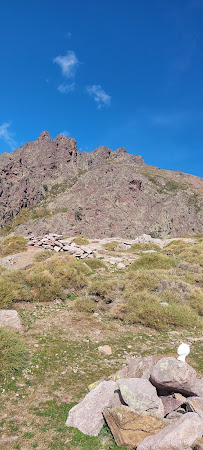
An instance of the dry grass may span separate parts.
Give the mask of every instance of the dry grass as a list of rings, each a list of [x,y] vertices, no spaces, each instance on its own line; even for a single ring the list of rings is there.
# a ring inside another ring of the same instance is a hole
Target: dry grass
[[[2,257],[6,256],[11,255],[25,251],[26,251],[27,247],[27,243],[26,239],[22,236],[12,236],[5,238],[1,244],[0,245],[0,256]]]

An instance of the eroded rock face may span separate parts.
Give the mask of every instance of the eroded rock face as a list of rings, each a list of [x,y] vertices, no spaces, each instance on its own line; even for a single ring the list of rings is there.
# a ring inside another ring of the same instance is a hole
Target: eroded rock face
[[[89,392],[82,401],[71,409],[67,418],[66,425],[77,428],[82,432],[90,436],[97,436],[101,429],[104,423],[104,420],[102,412],[104,408],[108,406],[112,398],[117,387],[116,383],[112,381],[103,381],[99,386]]]
[[[136,411],[146,411],[157,414],[157,415],[164,416],[164,410],[163,405],[161,401],[158,397],[157,392],[155,388],[147,379],[135,378],[127,378],[123,379],[117,380],[117,384],[120,390],[122,398],[128,406]]]
[[[144,439],[148,436],[158,433],[165,425],[163,419],[159,418],[152,414],[145,412],[135,412],[133,409],[126,406],[122,406],[115,408],[106,408],[104,411],[104,416],[107,423],[111,431],[118,446],[124,446],[128,448],[133,449]]]
[[[150,380],[154,386],[159,389],[165,389],[169,391],[178,392],[188,395],[195,395],[194,388],[197,381],[197,377],[196,372],[190,365],[185,362],[179,361],[172,357],[161,358],[154,367],[151,373]]]
[[[144,163],[142,157],[128,154],[124,148],[119,148],[115,152],[104,146],[99,147],[92,152],[77,152],[76,140],[60,135],[51,140],[48,132],[42,132],[39,138],[33,142],[29,142],[11,154],[0,154],[0,226],[4,225],[13,219],[22,209],[36,205],[45,198],[46,208],[50,207],[59,212],[49,216],[45,216],[33,223],[33,220],[18,227],[18,232],[22,234],[30,232],[45,234],[51,230],[56,233],[73,234],[85,233],[90,237],[117,236],[135,238],[140,234],[152,232],[163,237],[169,233],[173,236],[202,232],[203,214],[202,200],[203,192],[203,179],[185,174],[176,172],[165,171],[158,168],[153,168],[153,176],[150,175],[152,169]],[[65,208],[68,212],[60,212]]]
[[[138,445],[137,450],[182,450],[190,448],[194,443],[198,439],[202,437],[203,429],[203,422],[201,418],[196,414],[192,413],[185,413],[182,417],[172,424],[167,426],[157,434],[146,438]]]

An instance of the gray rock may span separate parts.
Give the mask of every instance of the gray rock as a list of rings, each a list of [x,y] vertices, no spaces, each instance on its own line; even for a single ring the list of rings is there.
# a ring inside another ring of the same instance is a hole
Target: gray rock
[[[118,385],[123,399],[128,406],[136,411],[147,411],[151,413],[156,413],[157,415],[164,416],[164,410],[163,405],[161,401],[158,397],[155,387],[146,379],[138,378],[126,378],[117,380],[117,385]]]
[[[172,357],[165,357],[158,361],[158,363],[154,366],[151,374],[150,379],[153,385],[159,389],[167,389],[168,391],[179,392],[188,395],[195,395],[194,388],[197,381],[197,377],[196,372],[190,365],[185,362],[180,361]]]
[[[145,378],[149,380],[151,372],[153,368],[157,361],[157,358],[153,356],[144,356],[146,357],[142,357],[132,358],[130,359],[128,365],[127,365],[122,369],[121,369],[114,374],[110,376],[110,379],[117,380],[115,379],[126,378]]]
[[[54,246],[54,250],[55,252],[59,252],[60,251],[60,247],[56,246]]]
[[[21,320],[19,315],[17,311],[15,310],[6,310],[2,309],[1,311],[0,309],[0,327],[18,331],[21,330],[22,326]]]
[[[117,387],[116,383],[112,381],[104,381],[100,384],[94,389],[91,390],[82,401],[71,409],[67,418],[66,425],[79,429],[81,432],[90,436],[97,436],[101,429],[104,423],[104,420],[102,412],[106,406],[108,407],[114,394],[114,391],[116,391]]]
[[[186,413],[179,419],[175,422],[169,425],[162,430],[154,436],[150,436],[146,438],[138,445],[137,450],[185,450],[191,447],[197,439],[201,438],[203,431],[203,422],[197,414],[193,413]]]

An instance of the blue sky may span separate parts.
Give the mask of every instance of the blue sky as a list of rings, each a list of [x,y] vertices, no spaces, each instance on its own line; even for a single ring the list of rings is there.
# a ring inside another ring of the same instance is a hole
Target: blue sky
[[[8,0],[0,2],[0,53],[1,57],[0,84],[0,153],[12,150],[28,141],[35,140],[43,130],[48,130],[53,138],[58,134],[64,132],[77,140],[79,150],[91,151],[100,145],[106,145],[114,150],[120,146],[125,146],[128,152],[142,155],[146,163],[168,169],[175,169],[203,176],[203,0],[28,0]]]

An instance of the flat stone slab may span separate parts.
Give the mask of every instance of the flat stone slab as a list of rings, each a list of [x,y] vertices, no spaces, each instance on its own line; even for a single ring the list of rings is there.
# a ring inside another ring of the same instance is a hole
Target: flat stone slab
[[[22,329],[22,325],[20,317],[17,311],[15,310],[6,310],[2,309],[1,311],[0,309],[0,327],[18,331]]]

